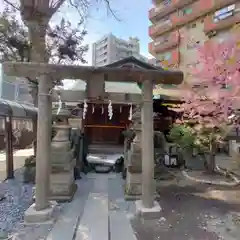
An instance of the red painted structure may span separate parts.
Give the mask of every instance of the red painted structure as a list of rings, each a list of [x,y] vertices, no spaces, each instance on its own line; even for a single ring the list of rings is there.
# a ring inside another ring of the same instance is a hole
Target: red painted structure
[[[109,144],[123,144],[123,139],[121,135],[122,131],[124,131],[131,122],[128,120],[129,116],[129,112],[130,106],[128,105],[116,104],[112,104],[113,114],[112,118],[113,119],[109,120],[108,113],[108,104],[88,104],[88,110],[86,114],[86,117],[84,121],[84,131],[87,137],[90,144],[96,144],[100,143]]]

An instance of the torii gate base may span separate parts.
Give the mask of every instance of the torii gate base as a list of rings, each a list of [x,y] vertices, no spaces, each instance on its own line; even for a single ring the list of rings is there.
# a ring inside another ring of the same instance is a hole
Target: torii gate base
[[[50,203],[49,201],[49,207],[45,208],[46,209],[40,210],[41,211],[36,210],[36,206],[35,203],[30,206],[25,212],[24,217],[24,221],[28,223],[40,223],[44,222],[53,221],[53,215],[55,208],[57,204],[55,201],[51,201]]]

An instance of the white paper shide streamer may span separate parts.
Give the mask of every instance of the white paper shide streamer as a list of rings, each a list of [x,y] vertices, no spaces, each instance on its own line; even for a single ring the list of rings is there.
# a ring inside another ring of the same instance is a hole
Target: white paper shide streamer
[[[92,107],[92,115],[95,111],[95,108],[93,104]]]
[[[112,103],[111,100],[109,100],[108,111],[109,120],[111,120],[113,115]]]
[[[130,106],[129,112],[129,116],[128,120],[130,120],[131,122],[132,118],[132,103]]]
[[[83,113],[83,119],[85,119],[87,111],[88,105],[86,101],[87,100],[84,100]]]
[[[102,116],[104,112],[104,108],[102,104],[101,112]]]
[[[58,94],[58,105],[57,114],[58,116],[62,108],[62,103],[60,94]]]

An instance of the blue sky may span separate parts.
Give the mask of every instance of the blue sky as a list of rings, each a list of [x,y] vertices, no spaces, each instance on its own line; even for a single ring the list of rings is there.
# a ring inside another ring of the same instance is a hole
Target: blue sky
[[[91,43],[100,38],[105,34],[107,34],[111,32],[118,37],[126,39],[130,36],[138,37],[140,40],[141,49],[141,53],[146,56],[149,56],[148,51],[148,44],[150,40],[148,36],[148,28],[149,24],[148,15],[148,11],[151,6],[151,0],[112,0],[112,8],[116,14],[120,21],[116,20],[111,14],[107,12],[103,5],[98,7],[93,5],[87,24],[88,35],[84,41],[90,45],[90,50],[87,57],[89,64],[91,64]]]
[[[140,51],[144,56],[149,57],[148,48],[148,43],[150,42],[150,38],[148,36],[148,28],[150,24],[148,18],[148,10],[152,7],[151,0],[111,0],[111,7],[119,20],[119,21],[114,18],[111,13],[107,12],[107,8],[103,4],[93,5],[90,12],[90,15],[86,23],[88,34],[85,39],[85,43],[89,45],[89,50],[85,58],[90,66],[92,62],[92,43],[94,42],[106,34],[111,32],[118,37],[125,39],[127,39],[131,36],[139,38],[140,42]],[[65,16],[74,22],[75,17],[77,20],[78,16],[71,12],[70,13],[64,12]],[[67,80],[64,83],[64,87],[67,88],[71,87],[74,82],[75,81]],[[98,0],[92,0],[93,3]],[[104,0],[98,1],[103,2]]]
[[[140,40],[140,50],[143,55],[147,57],[149,56],[148,49],[148,44],[150,40],[148,36],[148,28],[149,24],[148,15],[148,10],[150,9],[152,0],[110,0],[111,4],[111,7],[120,21],[116,20],[107,10],[107,8],[102,4],[105,0],[92,0],[93,3],[99,1],[97,2],[101,2],[93,5],[91,9],[90,14],[86,22],[86,28],[88,32],[84,42],[85,44],[89,44],[90,48],[85,58],[88,62],[88,66],[92,63],[91,58],[92,55],[91,50],[92,43],[102,37],[102,36],[111,32],[118,37],[125,39],[127,39],[131,36],[134,37],[138,37]],[[80,17],[77,14],[67,9],[63,9],[62,14],[66,17],[73,22]],[[66,82],[66,87],[70,86],[72,81]],[[55,20],[57,20],[59,16],[55,16]],[[2,0],[0,0],[1,4]],[[1,11],[1,5],[0,8]],[[0,71],[1,74],[1,68]]]

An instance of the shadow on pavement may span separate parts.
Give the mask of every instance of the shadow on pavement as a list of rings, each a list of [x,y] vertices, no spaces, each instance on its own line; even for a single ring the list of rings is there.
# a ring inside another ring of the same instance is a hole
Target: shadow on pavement
[[[232,196],[228,194],[231,191],[238,194],[235,196],[240,200],[240,188],[231,189],[201,184],[188,185],[183,187],[174,184],[169,186],[159,187],[158,191],[160,195],[159,202],[162,208],[162,212],[157,220],[143,220],[136,218],[132,220],[132,224],[135,230],[138,240],[146,240],[144,239],[153,240],[157,239],[182,240],[211,240],[226,239],[231,240],[236,238],[220,238],[219,235],[223,232],[222,228],[224,224],[227,232],[231,233],[231,226],[226,222],[227,216],[233,212],[240,212],[240,201],[233,201]],[[210,226],[212,222],[214,226]],[[218,231],[218,223],[220,231]]]

